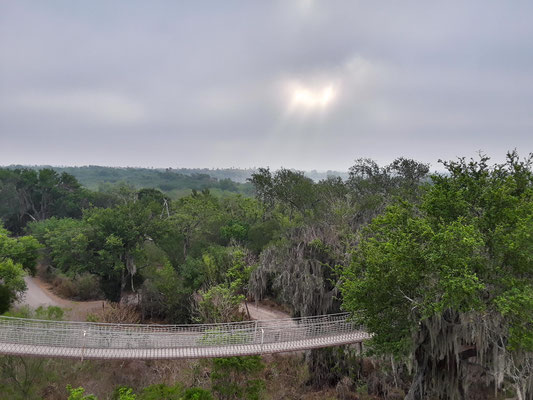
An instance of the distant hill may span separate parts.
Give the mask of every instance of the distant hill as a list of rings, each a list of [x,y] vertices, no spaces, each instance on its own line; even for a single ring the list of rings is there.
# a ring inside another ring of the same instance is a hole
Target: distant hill
[[[248,196],[253,195],[253,186],[249,183],[235,181],[220,174],[216,177],[211,174],[200,172],[209,170],[198,169],[197,172],[189,169],[186,174],[173,169],[127,168],[94,166],[70,167],[60,167],[40,165],[34,166],[10,165],[9,169],[22,168],[40,169],[50,168],[60,173],[65,172],[74,176],[84,186],[92,190],[100,190],[112,185],[125,184],[140,188],[154,188],[159,189],[167,193],[172,197],[176,198],[188,195],[193,190],[201,190],[208,189],[215,195],[222,195],[233,193],[238,193]]]
[[[104,190],[112,185],[125,184],[140,188],[154,188],[162,190],[174,198],[186,196],[194,190],[199,190],[209,189],[214,195],[221,196],[237,193],[247,196],[253,196],[253,186],[247,181],[257,169],[220,168],[215,169],[199,168],[160,169],[150,168],[90,166],[72,167],[61,167],[42,165],[34,166],[10,165],[9,169],[22,168],[40,169],[50,168],[60,173],[65,172],[74,176],[84,186],[92,190]],[[325,179],[329,176],[341,176],[344,180],[349,175],[345,172],[331,171],[321,172],[314,170],[305,172],[305,175],[316,181]]]
[[[177,185],[181,188],[185,186],[196,189],[202,189],[221,181],[229,179],[235,183],[247,184],[247,179],[257,172],[258,168],[216,168],[212,169],[206,168],[145,168],[123,167],[88,166],[76,167],[59,167],[42,165],[33,166],[12,165],[8,168],[30,168],[34,169],[51,168],[59,172],[66,172],[75,176],[84,186],[94,189],[101,183],[109,183],[126,182],[137,187],[158,187],[157,184],[169,184],[169,180],[174,182],[173,186]],[[305,175],[317,182],[330,176],[339,176],[345,180],[348,176],[348,172],[332,171],[313,171],[304,171]],[[155,176],[157,182],[152,182]],[[223,186],[227,186],[226,182]]]
[[[200,174],[207,174],[214,178],[223,179],[230,179],[236,182],[245,183],[252,174],[257,172],[258,168],[249,168],[245,169],[233,168],[218,168],[214,169],[200,168],[180,168],[171,170],[178,173],[187,175]],[[304,171],[304,174],[315,181],[319,181],[327,178],[330,176],[339,176],[346,180],[348,176],[348,172],[332,171],[331,170],[325,171],[319,171],[314,170],[310,171]]]

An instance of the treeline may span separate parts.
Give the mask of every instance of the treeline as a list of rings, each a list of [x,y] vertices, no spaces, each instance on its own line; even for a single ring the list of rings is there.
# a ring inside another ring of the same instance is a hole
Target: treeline
[[[212,177],[220,180],[229,179],[235,182],[246,183],[252,176],[258,172],[258,168],[249,168],[245,169],[237,168],[177,168],[171,170],[181,174],[189,175],[200,174],[206,174]],[[347,179],[348,175],[348,171],[332,171],[334,170],[322,171],[312,170],[310,171],[304,171],[304,175],[317,182],[320,180],[326,179],[330,177],[340,177],[343,179]]]
[[[161,319],[171,322],[221,322],[246,318],[240,308],[243,298],[258,299],[268,297],[287,307],[295,317],[349,311],[374,334],[369,347],[380,367],[368,372],[363,357],[355,355],[352,348],[314,350],[306,356],[310,384],[319,387],[343,384],[348,394],[361,381],[366,382],[368,394],[386,397],[396,393],[409,399],[438,398],[490,398],[495,388],[527,398],[533,394],[533,188],[532,157],[522,160],[512,151],[504,164],[490,165],[487,157],[443,163],[446,173],[429,175],[429,165],[401,158],[384,167],[368,159],[360,159],[350,168],[348,178],[332,177],[315,182],[299,171],[259,169],[249,178],[256,195],[252,198],[235,195],[220,198],[205,189],[174,201],[158,189],[125,190],[104,195],[82,189],[73,177],[45,172],[43,178],[25,169],[15,173],[22,184],[12,182],[2,210],[5,223],[35,237],[42,244],[47,272],[62,290],[80,298],[100,295],[114,301],[135,295],[144,318]],[[29,175],[36,184],[25,184]]]
[[[37,166],[27,167],[23,166],[10,166],[9,169],[16,170],[31,169],[37,171],[45,169],[54,171],[60,175],[64,173],[74,177],[82,186],[95,191],[109,191],[113,186],[122,185],[130,185],[137,189],[146,188],[153,188],[161,190],[173,198],[183,197],[190,194],[193,189],[198,191],[209,189],[214,195],[221,196],[237,193],[249,196],[253,195],[253,187],[246,180],[242,181],[242,173],[236,174],[216,174],[217,170],[199,169],[181,169],[177,170],[170,168],[164,169],[103,167],[103,166],[63,167]]]

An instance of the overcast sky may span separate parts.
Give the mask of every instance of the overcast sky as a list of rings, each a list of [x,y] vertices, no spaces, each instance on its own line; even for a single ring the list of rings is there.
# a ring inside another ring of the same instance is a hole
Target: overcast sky
[[[301,0],[183,1],[129,0],[53,1],[4,0],[0,2],[0,165],[25,164],[181,167],[242,167],[263,166],[345,171],[357,157],[371,157],[384,165],[400,155],[437,165],[437,160],[475,155],[480,149],[499,162],[507,150],[515,148],[524,156],[533,149],[533,1],[372,1]]]

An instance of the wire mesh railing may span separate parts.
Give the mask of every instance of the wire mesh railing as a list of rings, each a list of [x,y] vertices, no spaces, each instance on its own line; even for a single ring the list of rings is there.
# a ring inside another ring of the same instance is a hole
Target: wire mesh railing
[[[359,342],[368,338],[367,334],[351,322],[349,313],[287,319],[249,321],[217,324],[169,325],[142,325],[40,320],[0,317],[0,354],[16,354],[49,355],[95,358],[160,358],[205,357],[246,354],[259,354],[265,352],[290,351],[348,343]]]

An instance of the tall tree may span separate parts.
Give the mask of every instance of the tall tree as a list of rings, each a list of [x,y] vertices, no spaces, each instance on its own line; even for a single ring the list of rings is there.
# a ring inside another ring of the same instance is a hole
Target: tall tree
[[[269,169],[260,168],[249,180],[255,187],[257,197],[267,208],[271,208],[277,205],[281,206],[287,210],[290,218],[296,213],[303,215],[307,212],[313,209],[318,201],[314,183],[311,179],[306,177],[303,172],[286,169],[281,169],[277,171],[272,175]]]
[[[52,216],[63,217],[82,217],[82,208],[89,205],[87,201],[87,194],[74,177],[66,173],[59,174],[53,170],[44,168],[38,171],[28,169],[0,170],[0,189],[3,195],[0,201],[0,216],[6,223],[9,229],[16,233],[20,233],[27,222],[44,220]]]
[[[354,313],[354,318],[374,334],[371,344],[376,352],[414,358],[417,371],[407,399],[423,399],[433,397],[452,399],[465,399],[478,388],[469,386],[476,376],[485,376],[486,382],[500,386],[505,378],[514,383],[518,397],[522,399],[533,397],[533,248],[531,242],[533,227],[533,174],[531,169],[533,156],[521,161],[514,151],[508,155],[505,164],[490,166],[487,157],[482,156],[479,161],[461,159],[455,162],[444,162],[449,174],[433,175],[433,184],[424,196],[421,206],[404,201],[388,208],[385,214],[375,219],[363,235],[362,241],[353,261],[345,270],[342,291],[345,309]]]
[[[134,292],[134,278],[138,271],[138,259],[142,257],[143,249],[143,243],[148,240],[156,240],[159,236],[161,220],[159,213],[154,213],[152,209],[142,202],[138,201],[124,204],[113,208],[103,209],[91,209],[86,211],[84,219],[90,226],[88,233],[89,246],[96,253],[98,261],[93,272],[98,274],[111,282],[115,281],[120,275],[120,288],[124,289],[129,279],[130,287]]]
[[[212,196],[207,189],[200,193],[193,191],[192,195],[178,200],[175,206],[175,211],[170,218],[170,224],[180,232],[183,239],[183,260],[187,258],[188,252],[194,239],[212,233],[212,225],[219,217],[219,205],[217,199]]]
[[[0,226],[0,313],[7,311],[9,307],[26,289],[26,285],[24,281],[24,276],[26,272],[34,273],[40,246],[36,239],[30,236],[18,238],[13,238],[9,236],[8,231]]]

